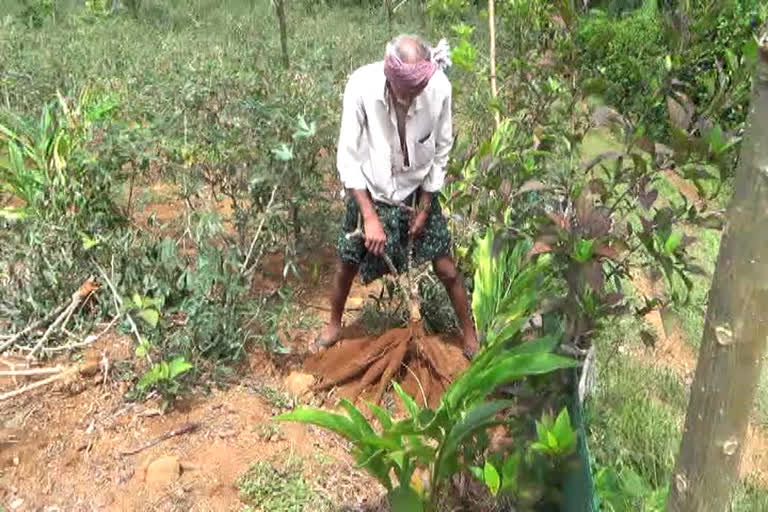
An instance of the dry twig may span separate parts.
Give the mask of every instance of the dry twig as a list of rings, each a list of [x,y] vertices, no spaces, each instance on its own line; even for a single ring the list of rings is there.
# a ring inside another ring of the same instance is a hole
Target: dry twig
[[[200,426],[200,424],[196,422],[190,422],[192,423],[187,423],[178,428],[164,434],[146,443],[135,449],[121,452],[122,456],[134,455],[157,444],[172,437],[177,436],[196,431]]]
[[[31,351],[27,356],[28,361],[34,359],[36,353],[42,349],[48,339],[57,328],[64,329],[76,308],[89,296],[94,292],[99,289],[99,285],[89,277],[71,296],[71,301],[48,328],[43,335],[34,346]]]
[[[33,383],[18,389],[0,395],[0,402],[16,397],[30,391],[77,374],[84,375],[89,375],[98,370],[98,363],[88,363],[71,367],[47,378]]]

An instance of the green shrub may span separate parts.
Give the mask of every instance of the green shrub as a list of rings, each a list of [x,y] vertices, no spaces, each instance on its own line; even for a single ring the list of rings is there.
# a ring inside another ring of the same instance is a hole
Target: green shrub
[[[602,78],[605,89],[603,93],[605,101],[636,121],[646,120],[654,129],[654,136],[662,135],[666,112],[656,93],[664,78],[664,58],[667,53],[664,43],[664,34],[658,10],[644,7],[618,19],[597,11],[582,20],[574,35],[575,44],[580,51],[581,68],[585,76]]]

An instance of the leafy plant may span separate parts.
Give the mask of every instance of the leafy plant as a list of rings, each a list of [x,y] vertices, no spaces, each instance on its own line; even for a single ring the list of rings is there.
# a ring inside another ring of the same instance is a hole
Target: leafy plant
[[[137,384],[137,388],[141,393],[145,393],[151,389],[155,389],[162,395],[166,405],[172,402],[179,393],[181,387],[181,383],[179,377],[195,367],[181,357],[177,357],[169,361],[162,361],[152,366],[141,378]]]
[[[468,469],[474,477],[485,484],[493,496],[503,495],[507,501],[514,500],[521,502],[528,501],[530,490],[536,488],[543,482],[549,483],[546,479],[553,479],[554,469],[568,467],[568,459],[576,453],[577,434],[572,428],[566,407],[564,408],[555,420],[545,414],[540,422],[536,422],[538,438],[528,442],[518,442],[515,449],[503,457],[493,454],[485,460],[484,466],[472,466]],[[542,482],[536,482],[538,477]],[[541,455],[546,456],[542,461]]]
[[[379,433],[352,402],[342,400],[340,404],[347,416],[312,408],[302,407],[275,418],[279,421],[295,421],[317,425],[333,431],[353,443],[355,459],[387,489],[390,502],[395,510],[421,510],[435,505],[440,491],[452,475],[467,467],[469,461],[461,456],[463,446],[484,433],[488,427],[506,422],[497,415],[513,405],[509,400],[487,400],[488,396],[499,387],[528,376],[545,374],[576,365],[574,360],[551,353],[559,339],[554,335],[509,347],[524,321],[525,315],[512,315],[530,308],[529,297],[511,297],[496,313],[505,318],[504,329],[485,342],[468,369],[447,388],[437,409],[422,408],[394,382],[394,388],[408,413],[407,419],[395,421],[388,412],[372,404],[367,405],[380,423]],[[431,481],[426,489],[411,485],[415,470],[422,467]],[[481,284],[474,289],[476,294],[483,290]],[[524,279],[517,276],[507,276],[511,280]]]
[[[576,448],[577,438],[576,432],[572,428],[568,411],[565,407],[555,419],[546,415],[539,421],[536,424],[538,439],[531,447],[531,449],[554,457],[568,455],[574,452]]]

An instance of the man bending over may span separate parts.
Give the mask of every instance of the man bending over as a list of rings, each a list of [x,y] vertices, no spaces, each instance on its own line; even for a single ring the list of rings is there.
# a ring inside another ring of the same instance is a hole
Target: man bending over
[[[452,240],[437,196],[444,183],[446,162],[453,143],[451,84],[442,69],[450,64],[447,45],[443,40],[435,50],[416,36],[399,36],[387,45],[385,60],[366,65],[353,72],[345,88],[337,160],[338,171],[345,190],[351,197],[347,202],[343,229],[338,242],[339,263],[331,294],[331,319],[314,342],[318,348],[331,346],[340,339],[342,314],[354,278],[360,272],[362,281],[367,284],[387,273],[388,268],[381,255],[388,255],[399,273],[408,267],[407,245],[410,238],[413,242],[413,264],[431,261],[435,272],[446,288],[462,329],[464,352],[470,359],[477,350],[477,340],[465,287],[450,253]],[[361,226],[365,236],[348,239],[344,234],[353,232]]]

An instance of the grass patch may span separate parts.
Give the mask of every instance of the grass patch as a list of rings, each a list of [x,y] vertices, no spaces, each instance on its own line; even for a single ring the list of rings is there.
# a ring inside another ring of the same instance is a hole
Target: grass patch
[[[252,385],[250,389],[262,398],[272,407],[279,410],[288,410],[292,408],[296,405],[294,399],[286,392],[265,384]]]
[[[278,464],[274,462],[261,461],[256,463],[242,476],[238,479],[237,484],[241,498],[247,505],[242,512],[255,512],[261,510],[266,510],[272,512],[294,512],[308,510],[319,512],[332,510],[332,501],[320,491],[314,488],[304,477],[304,465],[302,460],[293,456],[283,464]]]
[[[746,481],[738,484],[734,490],[732,498],[732,503],[730,512],[755,512],[768,510],[768,489],[762,488],[752,482]]]
[[[673,468],[680,440],[685,403],[687,399],[684,387],[667,371],[656,368],[649,368],[627,355],[620,353],[611,354],[607,351],[598,350],[599,388],[587,411],[587,419],[591,435],[590,446],[598,463],[611,465],[616,468],[629,467],[654,487],[661,487],[667,482]]]

